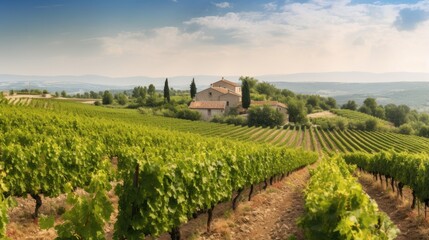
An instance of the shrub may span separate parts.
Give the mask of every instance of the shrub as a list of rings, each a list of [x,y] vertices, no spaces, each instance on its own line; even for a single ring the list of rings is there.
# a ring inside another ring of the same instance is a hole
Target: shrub
[[[378,124],[377,120],[373,119],[369,119],[365,121],[365,129],[368,131],[375,131],[377,128]]]
[[[196,120],[200,120],[201,118],[201,114],[200,112],[188,109],[181,109],[176,113],[176,117],[178,118],[190,120],[194,121]]]
[[[265,127],[270,126],[275,126],[282,125],[284,121],[284,117],[283,114],[276,110],[266,105],[261,108],[259,107],[251,107],[249,111],[248,112],[248,125],[251,126],[261,126]]]

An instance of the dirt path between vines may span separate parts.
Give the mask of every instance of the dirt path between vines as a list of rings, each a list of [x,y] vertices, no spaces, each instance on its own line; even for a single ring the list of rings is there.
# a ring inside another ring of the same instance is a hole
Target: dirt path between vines
[[[203,240],[210,239],[271,239],[275,240],[286,239],[294,235],[297,239],[304,239],[302,230],[296,224],[298,218],[304,214],[304,206],[303,191],[309,178],[309,173],[306,167],[289,175],[282,180],[270,186],[264,191],[258,192],[261,186],[255,187],[256,194],[252,197],[251,201],[247,201],[248,191],[244,191],[241,196],[241,200],[236,211],[232,211],[231,206],[231,202],[221,204],[215,208],[211,234],[206,232],[206,225],[207,215],[204,214],[182,226],[181,231],[183,239],[199,239]],[[164,235],[160,239],[169,239],[169,235]]]
[[[386,189],[384,180],[382,186],[379,181],[376,182],[370,174],[360,173],[359,181],[368,195],[377,202],[380,209],[389,215],[390,219],[394,222],[401,232],[396,239],[399,240],[418,239],[425,240],[429,240],[429,225],[428,220],[424,220],[424,213],[421,209],[421,213],[420,217],[417,210],[411,210],[410,207],[412,199],[410,189],[404,189],[404,197],[402,200],[394,193],[390,187]],[[429,219],[428,215],[427,219]]]
[[[262,190],[264,183],[255,186],[251,201],[246,201],[250,190],[246,189],[241,195],[237,210],[233,211],[231,207],[231,201],[217,205],[214,211],[214,216],[212,224],[212,229],[210,233],[206,233],[207,214],[203,214],[183,225],[180,228],[182,239],[199,239],[203,240],[210,239],[271,239],[276,240],[287,239],[291,236],[295,236],[298,239],[304,239],[302,230],[296,225],[296,221],[304,212],[304,206],[303,191],[309,178],[309,173],[307,168],[303,168],[289,175],[282,180],[271,185],[266,190]],[[10,222],[7,228],[7,234],[12,239],[53,239],[57,236],[53,229],[47,230],[40,230],[36,221],[32,220],[31,215],[34,209],[34,200],[30,197],[26,198],[17,198],[18,206],[9,210]],[[57,216],[57,224],[61,221],[58,213],[63,212],[66,207],[65,202],[65,194],[55,198],[43,198],[43,204],[40,210],[41,214]],[[112,216],[110,221],[105,228],[107,239],[112,239],[113,231],[113,226],[117,213],[117,198],[112,190],[109,195],[115,207],[115,212]],[[164,234],[156,239],[163,240],[170,240],[169,234]],[[148,240],[153,238],[147,237]]]

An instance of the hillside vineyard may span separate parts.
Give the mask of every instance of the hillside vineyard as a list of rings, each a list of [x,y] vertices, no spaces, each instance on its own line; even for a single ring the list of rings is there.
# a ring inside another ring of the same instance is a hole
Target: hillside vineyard
[[[274,177],[284,175],[294,170],[315,162],[317,158],[316,154],[304,151],[204,137],[189,133],[162,130],[149,125],[141,124],[141,115],[128,115],[124,117],[120,111],[116,113],[112,110],[93,111],[93,106],[78,106],[70,103],[48,102],[40,108],[0,104],[0,142],[2,170],[3,195],[20,197],[30,193],[36,201],[35,217],[42,202],[40,196],[55,197],[72,189],[86,186],[90,184],[94,172],[107,172],[111,181],[119,182],[116,192],[119,197],[119,213],[115,228],[115,237],[132,239],[144,235],[157,235],[177,228],[195,213],[205,210],[211,210],[218,203],[231,199],[234,192]],[[110,164],[110,159],[117,159],[117,164]],[[112,171],[112,167],[116,167],[117,171]],[[3,224],[8,220],[3,218]]]

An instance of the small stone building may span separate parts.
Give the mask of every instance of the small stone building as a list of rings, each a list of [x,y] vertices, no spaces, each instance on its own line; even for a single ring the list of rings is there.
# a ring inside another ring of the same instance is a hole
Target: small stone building
[[[210,120],[216,115],[221,115],[225,113],[226,109],[226,102],[224,101],[194,101],[189,105],[189,109],[195,110],[201,113],[202,119],[205,120]]]

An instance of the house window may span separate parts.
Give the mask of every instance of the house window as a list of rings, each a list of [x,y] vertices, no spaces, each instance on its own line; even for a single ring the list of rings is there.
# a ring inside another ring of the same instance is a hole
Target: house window
[[[212,92],[209,92],[209,96],[212,96]]]
[[[227,101],[226,104],[226,106],[229,106],[229,101]]]
[[[207,110],[208,116],[211,116],[211,109],[209,109]]]

